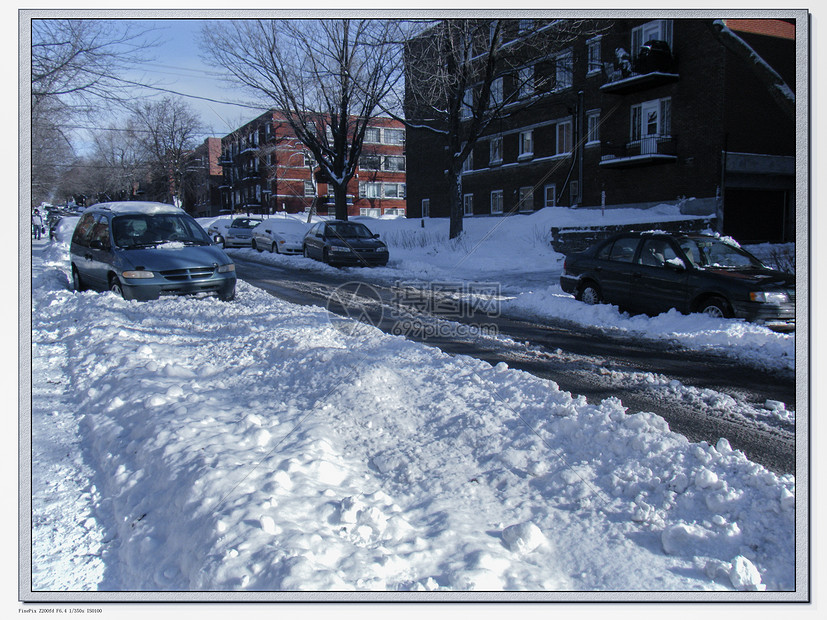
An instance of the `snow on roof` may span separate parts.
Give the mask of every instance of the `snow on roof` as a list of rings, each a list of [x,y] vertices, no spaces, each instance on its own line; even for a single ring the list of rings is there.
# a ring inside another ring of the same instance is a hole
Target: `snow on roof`
[[[94,207],[108,209],[113,213],[119,214],[132,213],[150,214],[167,213],[184,213],[181,209],[169,204],[153,202],[135,201],[125,201],[121,202],[99,203]]]

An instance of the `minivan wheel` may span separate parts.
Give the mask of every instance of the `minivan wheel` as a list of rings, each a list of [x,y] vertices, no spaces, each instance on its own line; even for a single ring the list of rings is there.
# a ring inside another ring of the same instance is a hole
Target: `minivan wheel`
[[[581,290],[579,296],[580,300],[589,305],[595,305],[602,302],[602,297],[599,289],[595,284],[587,283]]]
[[[728,305],[724,299],[719,297],[710,297],[700,305],[700,312],[705,315],[716,318],[730,318],[731,316]]]
[[[110,291],[122,298],[124,297],[122,286],[120,282],[116,276],[112,276],[110,280]]]

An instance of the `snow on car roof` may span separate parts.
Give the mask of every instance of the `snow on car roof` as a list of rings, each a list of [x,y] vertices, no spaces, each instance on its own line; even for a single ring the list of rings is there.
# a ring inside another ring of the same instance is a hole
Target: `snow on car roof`
[[[148,215],[162,213],[184,213],[183,210],[173,205],[163,203],[139,201],[124,201],[120,202],[101,203],[94,206],[107,209],[114,213],[120,214],[131,213],[139,213]]]

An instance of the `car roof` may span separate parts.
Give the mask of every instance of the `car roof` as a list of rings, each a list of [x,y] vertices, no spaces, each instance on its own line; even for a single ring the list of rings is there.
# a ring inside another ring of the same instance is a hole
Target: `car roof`
[[[89,208],[93,210],[108,211],[116,215],[127,214],[143,214],[147,215],[160,214],[186,214],[183,210],[170,204],[144,201],[123,201],[119,202],[98,203]]]

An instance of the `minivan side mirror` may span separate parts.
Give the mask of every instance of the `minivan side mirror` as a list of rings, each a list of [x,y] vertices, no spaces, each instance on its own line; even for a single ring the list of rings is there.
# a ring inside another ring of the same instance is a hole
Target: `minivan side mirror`
[[[215,235],[214,238],[214,244],[219,245],[223,244],[225,238],[221,235]]]
[[[91,249],[102,250],[107,250],[109,249],[108,244],[106,245],[100,240],[99,239],[95,239],[90,242],[90,247]]]

